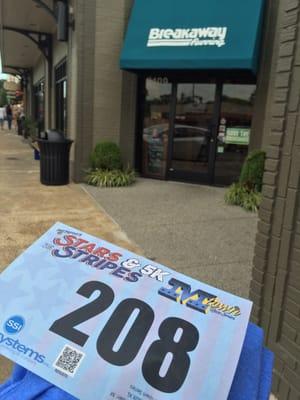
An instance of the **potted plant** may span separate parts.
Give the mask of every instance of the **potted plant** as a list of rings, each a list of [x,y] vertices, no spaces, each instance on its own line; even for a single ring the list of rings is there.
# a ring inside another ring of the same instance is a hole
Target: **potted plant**
[[[91,168],[87,172],[86,182],[90,185],[101,187],[119,187],[131,185],[135,182],[135,171],[128,169],[130,168],[124,169],[122,165],[120,146],[112,142],[101,142],[96,145],[90,157]]]
[[[262,189],[265,158],[265,152],[261,150],[253,150],[247,157],[244,163],[238,183],[235,183],[229,187],[225,194],[225,202],[230,205],[236,205],[240,206],[246,210],[254,212],[258,210],[261,202],[262,197],[261,193]]]
[[[40,157],[39,150],[37,142],[38,134],[38,129],[37,122],[33,120],[33,119],[29,117],[25,117],[24,120],[24,137],[25,139],[30,138],[29,141],[30,146],[33,148],[34,152],[34,159],[39,161]]]

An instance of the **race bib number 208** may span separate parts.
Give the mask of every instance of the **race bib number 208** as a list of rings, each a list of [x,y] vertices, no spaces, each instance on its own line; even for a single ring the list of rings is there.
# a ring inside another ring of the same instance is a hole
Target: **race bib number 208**
[[[8,267],[0,277],[1,318],[0,323],[0,353],[18,363],[80,399],[92,400],[144,400],[185,399],[225,400],[228,396],[242,347],[251,308],[251,302],[202,283],[109,243],[62,224],[57,223]]]

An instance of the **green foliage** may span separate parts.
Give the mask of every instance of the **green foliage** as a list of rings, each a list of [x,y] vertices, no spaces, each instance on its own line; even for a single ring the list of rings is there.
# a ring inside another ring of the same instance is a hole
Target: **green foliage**
[[[129,186],[135,182],[135,172],[130,170],[124,171],[118,169],[116,170],[110,170],[97,169],[88,171],[86,179],[88,184],[91,185],[101,187],[116,187]]]
[[[245,210],[249,211],[254,212],[258,211],[261,201],[262,197],[261,193],[255,191],[251,191],[246,194],[243,199],[242,206]]]
[[[249,154],[244,163],[240,176],[239,183],[235,183],[225,192],[225,201],[227,204],[240,206],[246,210],[254,212],[258,210],[262,198],[261,194],[265,159],[265,152],[260,150],[255,150]]]
[[[135,172],[129,169],[125,170],[122,169],[121,154],[118,145],[112,142],[99,142],[96,146],[91,155],[91,168],[87,171],[86,182],[90,185],[101,187],[119,187],[131,185],[135,182]]]
[[[245,188],[238,183],[233,183],[226,192],[225,195],[225,202],[230,205],[236,205],[241,206],[244,197],[247,193],[247,192],[246,188]]]
[[[265,158],[265,152],[260,150],[256,150],[251,152],[246,159],[241,172],[239,183],[243,186],[247,188],[251,191],[261,192],[262,188],[262,184],[264,168]]]
[[[94,150],[91,155],[91,166],[94,171],[96,169],[101,170],[121,170],[122,168],[121,153],[118,145],[112,142],[101,142],[96,145]]]
[[[258,210],[261,200],[261,193],[254,190],[250,190],[245,186],[243,186],[239,183],[234,183],[230,187],[225,194],[225,202],[230,205],[235,205],[240,206],[246,210],[254,212]]]
[[[6,91],[3,86],[4,86],[4,82],[5,82],[4,80],[0,80],[0,107],[3,107],[8,104],[7,94]]]
[[[28,117],[26,117],[24,121],[25,133],[25,137],[30,136],[32,140],[32,141],[36,141],[38,134],[38,129],[37,122],[32,119]]]

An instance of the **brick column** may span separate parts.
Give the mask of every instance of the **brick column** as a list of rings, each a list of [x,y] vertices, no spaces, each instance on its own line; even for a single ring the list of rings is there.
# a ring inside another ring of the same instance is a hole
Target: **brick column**
[[[88,168],[89,164],[89,157],[93,148],[94,110],[95,60],[95,36],[96,18],[95,14],[96,6],[96,0],[76,0],[74,5],[75,13],[75,30],[70,39],[71,43],[70,56],[73,60],[68,63],[71,80],[69,84],[70,99],[69,112],[71,115],[69,126],[70,137],[76,140],[72,150],[73,166],[73,177],[75,181],[82,181],[84,174],[84,170]]]
[[[276,29],[280,33],[277,39],[276,54],[273,54],[275,66],[271,79],[268,96],[268,114],[271,118],[269,129],[263,132],[268,144],[264,178],[263,198],[259,214],[259,219],[250,296],[254,303],[252,319],[265,329],[268,346],[275,352],[276,359],[273,383],[273,391],[281,400],[295,400],[300,398],[300,233],[300,124],[299,111],[300,89],[300,28],[299,20],[300,7],[299,0],[280,0],[280,11]]]

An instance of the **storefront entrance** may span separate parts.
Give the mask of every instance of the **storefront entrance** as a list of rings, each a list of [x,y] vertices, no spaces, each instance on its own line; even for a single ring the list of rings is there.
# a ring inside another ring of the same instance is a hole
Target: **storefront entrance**
[[[144,83],[143,99],[141,111],[143,118],[141,123],[142,137],[139,137],[142,150],[142,157],[141,168],[143,176],[161,179],[171,179],[197,182],[202,183],[229,184],[238,179],[243,162],[248,152],[255,90],[256,86],[252,84],[232,84],[219,81],[213,81],[205,83],[189,83],[171,82],[166,78],[145,78]]]

